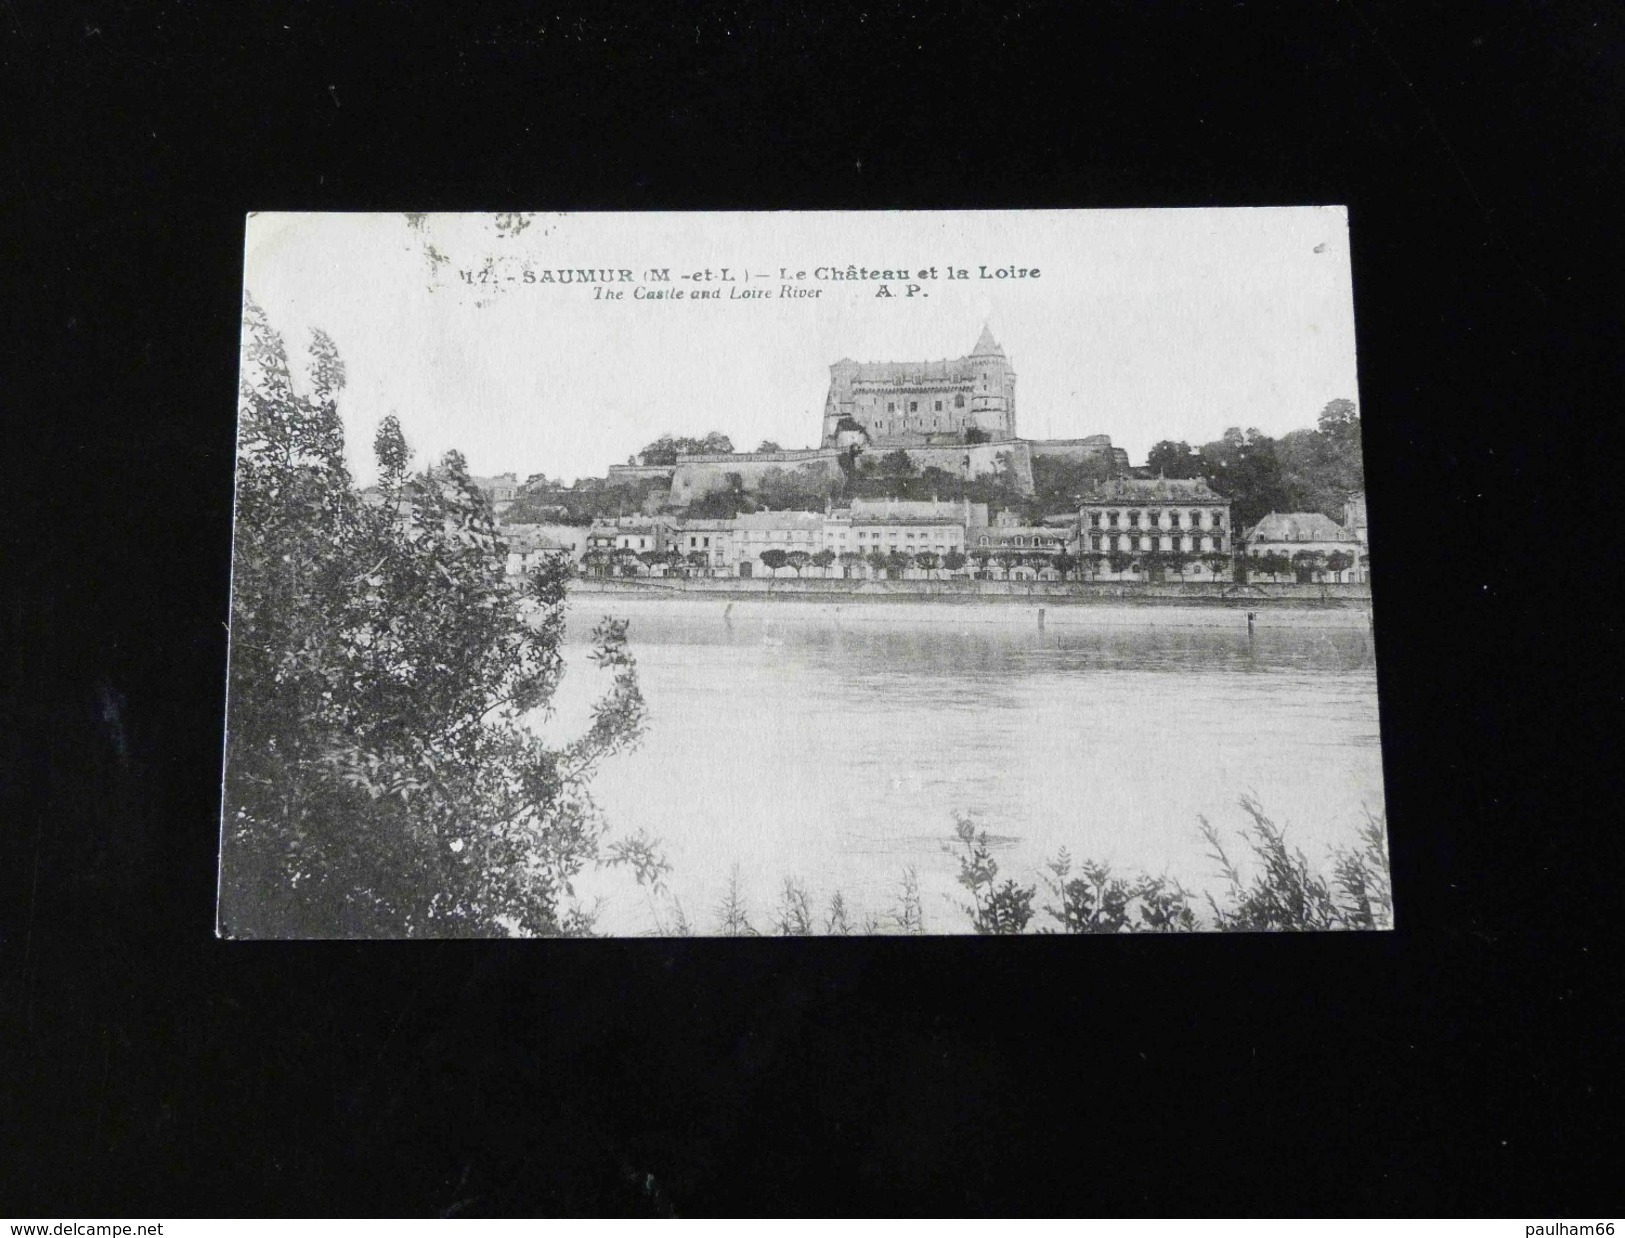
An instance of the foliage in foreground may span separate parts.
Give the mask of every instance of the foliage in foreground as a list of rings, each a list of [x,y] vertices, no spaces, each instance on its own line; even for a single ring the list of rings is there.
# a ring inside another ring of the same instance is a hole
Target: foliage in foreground
[[[1225,886],[1221,896],[1196,896],[1167,875],[1118,874],[1107,864],[1093,860],[1074,861],[1064,847],[1045,864],[1044,884],[1050,897],[1037,909],[1038,886],[1003,877],[993,853],[998,842],[969,815],[956,815],[954,843],[943,847],[958,863],[957,881],[970,898],[957,906],[976,933],[989,935],[1171,933],[1203,930],[1234,931],[1370,930],[1392,927],[1393,918],[1385,825],[1381,816],[1367,815],[1354,846],[1332,849],[1329,873],[1313,869],[1301,851],[1287,846],[1284,829],[1273,822],[1250,794],[1238,801],[1250,824],[1237,832],[1247,855],[1237,866],[1214,825],[1201,817],[1200,830]],[[761,930],[756,927],[736,867],[717,910],[713,931],[723,936],[886,934],[926,933],[916,869],[904,869],[889,913],[853,912],[839,889],[822,902],[800,881],[786,877]],[[677,906],[672,923],[660,926],[663,933],[687,937],[693,930]],[[1040,909],[1048,919],[1033,928]]]
[[[375,441],[381,502],[364,502],[348,474],[337,402],[345,371],[331,339],[316,333],[305,394],[295,388],[284,344],[251,301],[246,309],[233,577],[221,904],[224,930],[242,936],[442,936],[575,934],[591,930],[592,911],[575,905],[572,882],[588,865],[625,863],[643,884],[660,884],[667,867],[646,837],[611,841],[588,788],[596,766],[639,741],[646,712],[624,623],[605,619],[594,634],[593,658],[612,680],[584,734],[561,747],[548,747],[534,731],[562,680],[566,562],[557,558],[538,567],[521,598],[504,576],[506,552],[487,503],[455,451],[417,475],[409,473],[410,452],[393,417],[384,418]]]

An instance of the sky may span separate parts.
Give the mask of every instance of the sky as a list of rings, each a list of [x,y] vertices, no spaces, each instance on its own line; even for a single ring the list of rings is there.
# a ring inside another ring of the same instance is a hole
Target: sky
[[[352,467],[363,483],[375,475],[369,448],[378,419],[396,413],[419,464],[456,447],[476,475],[542,473],[567,480],[597,475],[664,433],[698,436],[720,429],[743,451],[768,438],[786,447],[817,446],[831,363],[839,359],[912,361],[962,357],[987,325],[1017,371],[1018,433],[1033,439],[1106,434],[1138,464],[1157,440],[1211,441],[1233,424],[1277,435],[1311,425],[1330,399],[1358,399],[1346,211],[1340,207],[1112,211],[613,214],[542,215],[257,214],[248,218],[244,285],[297,355],[317,327],[333,337],[350,377],[340,401]],[[542,282],[542,272],[570,268],[630,270],[632,280],[597,285],[622,297],[595,299],[594,284]],[[819,267],[907,271],[909,279],[817,280]],[[683,300],[634,300],[638,288],[684,289]],[[819,295],[781,300],[782,269],[793,287]],[[460,274],[487,269],[492,279],[471,285]],[[649,282],[650,268],[666,268],[670,283]],[[700,289],[721,291],[722,300],[693,300]],[[997,279],[997,270],[1039,272]]]

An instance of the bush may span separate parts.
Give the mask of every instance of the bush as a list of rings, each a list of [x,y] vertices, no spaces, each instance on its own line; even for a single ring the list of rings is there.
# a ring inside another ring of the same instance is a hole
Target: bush
[[[1014,935],[1024,932],[1033,915],[1032,901],[1036,893],[1036,886],[1020,886],[1012,878],[998,885],[999,868],[991,853],[991,839],[985,830],[978,830],[972,816],[956,814],[957,848],[945,846],[944,850],[956,856],[959,864],[958,882],[971,894],[972,903],[962,905],[978,934]]]
[[[1046,905],[1044,909],[1055,920],[1063,933],[1097,933],[1193,931],[1197,926],[1189,895],[1178,883],[1163,877],[1140,877],[1130,880],[1115,876],[1108,865],[1088,860],[1078,866],[1079,876],[1072,877],[1072,860],[1064,847],[1046,866],[1051,876],[1044,880],[1061,905]]]
[[[1275,824],[1252,795],[1243,795],[1238,803],[1253,823],[1241,832],[1259,868],[1250,881],[1244,881],[1221,843],[1217,831],[1205,817],[1201,818],[1201,832],[1228,888],[1224,905],[1207,895],[1217,928],[1226,931],[1288,931],[1390,928],[1392,911],[1385,829],[1381,819],[1369,815],[1360,832],[1360,848],[1334,850],[1332,880],[1312,870],[1302,852],[1287,846],[1284,830]]]

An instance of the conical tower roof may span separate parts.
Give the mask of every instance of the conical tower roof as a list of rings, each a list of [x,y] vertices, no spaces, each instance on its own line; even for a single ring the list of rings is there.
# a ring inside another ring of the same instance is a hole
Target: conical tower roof
[[[984,323],[984,327],[970,356],[983,356],[994,355],[1004,357],[1004,352],[991,335],[990,327]]]

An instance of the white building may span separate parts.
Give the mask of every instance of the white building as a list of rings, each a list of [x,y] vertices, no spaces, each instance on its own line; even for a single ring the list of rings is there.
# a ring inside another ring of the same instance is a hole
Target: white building
[[[1354,535],[1322,513],[1271,513],[1245,533],[1245,548],[1250,578],[1280,581],[1294,580],[1301,583],[1350,583],[1363,579],[1362,546]]]
[[[1181,579],[1202,580],[1229,579],[1229,561],[1236,549],[1232,541],[1229,500],[1211,489],[1204,479],[1127,479],[1100,481],[1081,501],[1076,544],[1087,574],[1099,579],[1163,579],[1173,563]]]
[[[787,567],[775,571],[762,562],[761,555],[774,549],[789,553],[803,552],[810,557],[824,548],[824,514],[799,511],[766,511],[739,514],[733,521],[733,536],[729,551],[734,567],[733,574],[742,577],[786,575],[795,576],[804,574]]]

